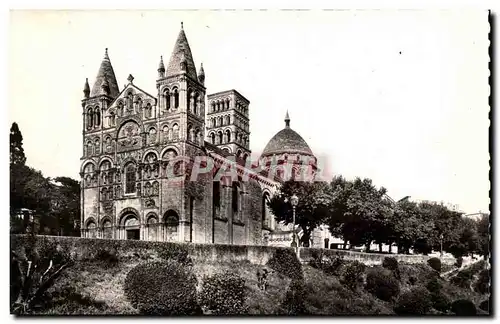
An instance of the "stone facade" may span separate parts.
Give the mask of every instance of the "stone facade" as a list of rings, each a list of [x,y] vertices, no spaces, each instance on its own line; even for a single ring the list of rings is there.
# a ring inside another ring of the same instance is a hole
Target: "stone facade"
[[[156,94],[152,95],[135,86],[133,76],[129,75],[128,82],[120,93],[107,49],[91,91],[88,79],[85,84],[82,103],[83,147],[81,162],[81,225],[83,237],[245,245],[289,245],[287,240],[276,240],[283,236],[291,240],[291,227],[277,224],[266,204],[280,185],[280,179],[269,175],[269,170],[255,171],[245,163],[250,154],[249,101],[235,89],[206,95],[204,66],[197,73],[192,54],[182,27],[166,69],[161,56],[157,73]],[[261,161],[264,165],[272,158],[298,158],[300,154],[313,158],[311,150],[300,136],[289,128],[288,114],[285,128],[272,139],[264,151]],[[214,162],[212,169],[192,179],[193,166],[199,157],[206,157]],[[230,179],[217,177],[217,173],[228,166],[237,176]],[[276,148],[286,148],[285,152]]]

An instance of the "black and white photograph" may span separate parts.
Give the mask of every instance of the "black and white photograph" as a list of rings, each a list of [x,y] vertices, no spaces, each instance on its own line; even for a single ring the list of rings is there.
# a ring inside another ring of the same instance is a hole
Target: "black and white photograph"
[[[94,316],[189,317],[328,317],[347,316],[396,317],[493,317],[492,291],[491,160],[491,37],[494,14],[485,8],[441,9],[404,9],[294,10],[290,9],[108,10],[10,10],[7,37],[7,123],[10,130],[9,200],[10,317]]]

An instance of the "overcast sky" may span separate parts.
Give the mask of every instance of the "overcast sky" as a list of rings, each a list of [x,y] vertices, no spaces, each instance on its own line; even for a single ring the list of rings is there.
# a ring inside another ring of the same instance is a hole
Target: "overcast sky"
[[[203,63],[206,75],[207,94],[234,88],[250,100],[250,147],[257,157],[272,136],[284,127],[284,116],[288,108],[292,128],[302,135],[318,158],[326,158],[333,173],[352,178],[356,176],[372,178],[376,185],[386,187],[390,196],[397,200],[408,195],[414,198],[458,203],[465,212],[487,211],[489,202],[488,105],[488,24],[486,11],[316,11],[80,11],[12,12],[10,27],[9,66],[9,120],[18,122],[24,138],[24,147],[29,165],[41,170],[47,176],[69,176],[78,179],[82,149],[82,93],[85,77],[92,84],[107,46],[121,91],[129,74],[133,74],[135,85],[156,95],[155,81],[160,54],[168,63],[182,20],[197,68]]]

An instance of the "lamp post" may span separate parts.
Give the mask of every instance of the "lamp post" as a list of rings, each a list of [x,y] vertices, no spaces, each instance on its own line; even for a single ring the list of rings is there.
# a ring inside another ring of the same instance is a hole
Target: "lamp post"
[[[292,240],[291,247],[297,248],[297,244],[295,236],[295,223],[296,207],[298,203],[298,198],[294,193],[291,198],[291,203],[293,210],[293,221],[292,236]]]
[[[440,237],[440,256],[442,259],[443,255],[443,240],[444,236],[441,232]]]

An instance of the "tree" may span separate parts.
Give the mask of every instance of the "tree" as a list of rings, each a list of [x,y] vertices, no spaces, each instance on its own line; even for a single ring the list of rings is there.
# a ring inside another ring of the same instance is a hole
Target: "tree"
[[[55,228],[57,234],[69,236],[78,234],[79,231],[74,224],[79,220],[80,214],[80,183],[72,178],[66,177],[58,177],[51,183],[50,194],[51,206],[49,215],[55,220]]]
[[[295,194],[299,198],[296,210],[296,224],[302,229],[303,233],[301,241],[304,246],[308,246],[312,231],[319,226],[323,224],[330,211],[331,198],[331,191],[327,182],[316,182],[288,181],[283,184],[279,190],[271,199],[267,204],[275,216],[275,219],[279,222],[283,222],[287,225],[293,222],[293,209],[289,198]]]
[[[386,189],[382,187],[378,189],[375,187],[370,179],[364,179],[356,178],[352,183],[340,177],[333,179],[330,185],[333,199],[331,206],[331,214],[327,217],[326,222],[330,229],[332,235],[341,236],[345,241],[349,241],[351,246],[361,245],[365,244],[368,252],[373,241],[380,244],[389,242],[392,235],[392,228],[390,222],[392,218],[392,207],[390,202],[386,198]]]
[[[421,213],[418,204],[404,199],[403,201],[397,202],[394,208],[394,214],[391,222],[393,227],[393,240],[398,246],[398,253],[409,253],[409,249],[415,246],[416,243],[421,242],[427,238],[434,229],[434,220],[430,218],[428,214]]]
[[[22,140],[23,142],[23,137],[16,122],[14,122],[11,127],[10,132],[10,163],[16,165],[24,165],[26,161],[26,157],[24,153],[23,145]]]
[[[477,247],[476,252],[486,258],[490,252],[490,228],[489,215],[485,214],[478,220],[476,225],[478,238]]]

